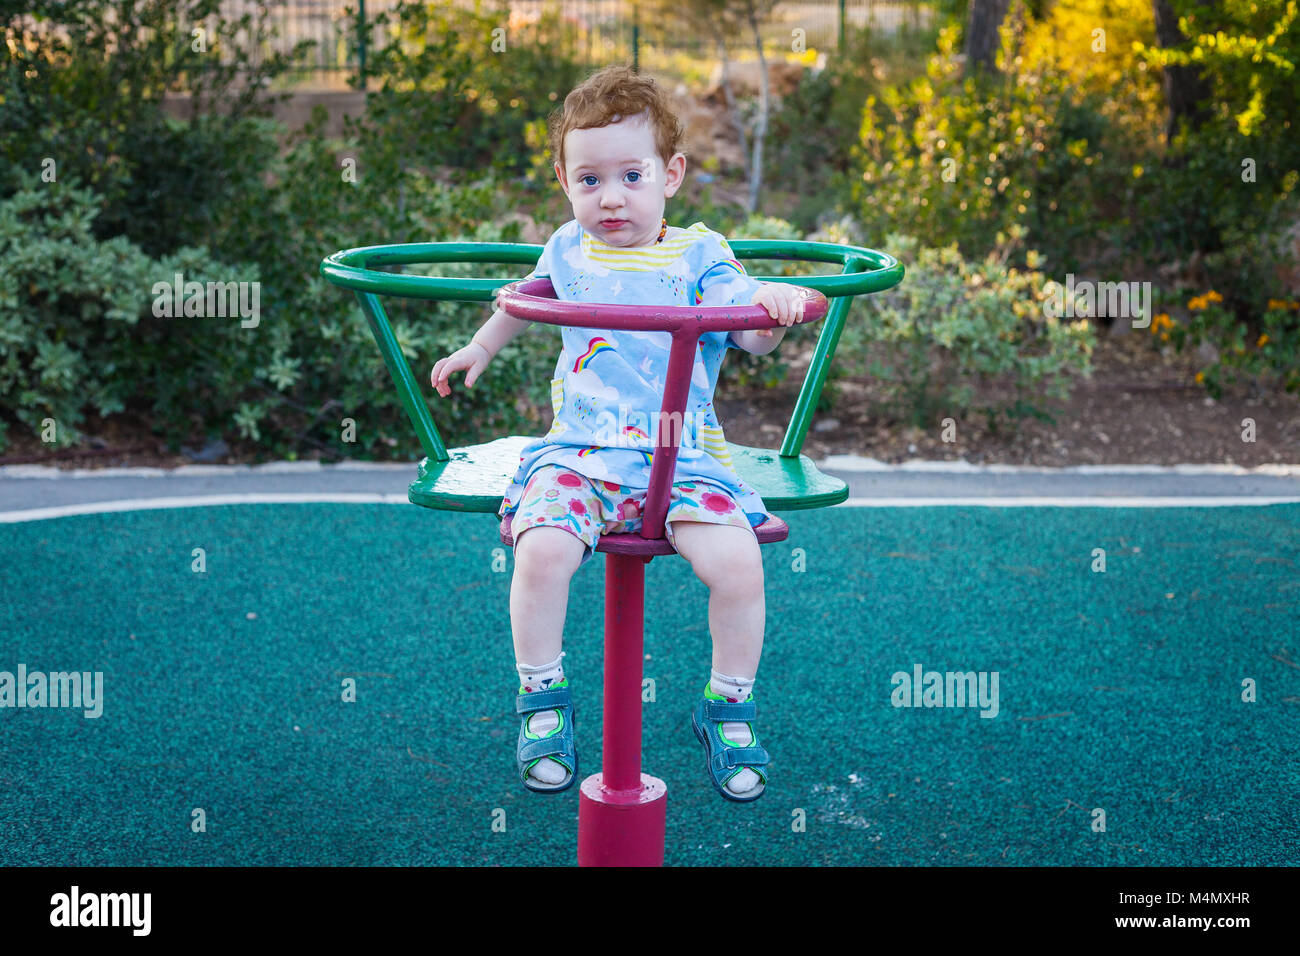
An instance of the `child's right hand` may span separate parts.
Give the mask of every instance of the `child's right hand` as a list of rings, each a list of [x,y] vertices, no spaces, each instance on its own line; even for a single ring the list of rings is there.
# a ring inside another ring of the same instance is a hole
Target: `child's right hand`
[[[431,383],[440,396],[447,397],[450,393],[450,374],[455,371],[466,370],[465,385],[471,387],[484,370],[490,360],[487,350],[476,342],[471,343],[454,353],[439,360],[433,367],[431,374]]]

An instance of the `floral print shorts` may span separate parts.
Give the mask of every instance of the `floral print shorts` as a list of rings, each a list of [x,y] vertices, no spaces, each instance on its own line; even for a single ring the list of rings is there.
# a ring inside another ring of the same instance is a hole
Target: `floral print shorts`
[[[592,480],[560,465],[548,464],[538,468],[529,479],[518,506],[511,519],[511,531],[516,543],[521,532],[529,527],[547,525],[565,528],[587,545],[582,562],[590,559],[601,533],[634,533],[640,530],[646,492],[602,480]],[[692,521],[737,526],[752,530],[751,522],[729,493],[711,482],[695,480],[675,483],[672,487],[665,523],[665,537],[674,548],[673,521]]]

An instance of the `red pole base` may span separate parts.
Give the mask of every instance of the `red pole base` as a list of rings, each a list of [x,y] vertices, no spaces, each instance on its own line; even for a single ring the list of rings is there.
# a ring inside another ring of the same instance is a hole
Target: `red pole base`
[[[663,865],[666,827],[666,784],[662,780],[644,773],[640,774],[641,786],[639,790],[612,790],[604,787],[601,773],[588,776],[581,784],[579,796],[578,860],[579,866],[631,866],[658,867]]]

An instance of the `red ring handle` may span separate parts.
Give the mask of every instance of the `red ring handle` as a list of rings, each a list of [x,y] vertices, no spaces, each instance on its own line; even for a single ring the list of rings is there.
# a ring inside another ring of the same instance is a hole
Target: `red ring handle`
[[[637,331],[671,331],[689,329],[698,333],[720,331],[775,328],[782,325],[764,307],[754,305],[713,307],[669,306],[581,302],[557,299],[549,278],[537,278],[504,285],[497,293],[498,308],[518,319],[564,326]],[[827,298],[821,293],[795,284],[794,289],[802,295],[805,313],[792,324],[805,324],[825,317],[829,306]]]

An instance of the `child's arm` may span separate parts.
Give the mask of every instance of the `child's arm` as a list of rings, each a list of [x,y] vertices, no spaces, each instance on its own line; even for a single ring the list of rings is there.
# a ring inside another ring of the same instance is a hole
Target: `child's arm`
[[[530,326],[531,322],[515,318],[497,307],[493,314],[475,334],[471,339],[471,344],[477,344],[486,352],[488,361],[515,337]]]
[[[466,372],[465,385],[471,387],[497,353],[517,335],[531,324],[527,321],[514,318],[498,308],[482,327],[473,335],[468,345],[435,363],[431,375],[431,382],[438,394],[444,397],[450,394],[449,379],[451,372],[461,370]]]
[[[771,316],[779,321],[784,327],[772,329],[733,331],[729,336],[739,347],[753,354],[766,354],[772,351],[779,345],[785,334],[785,327],[791,326],[803,313],[803,297],[792,286],[782,283],[763,283],[750,302],[765,307]]]
[[[761,355],[773,351],[784,337],[785,328],[778,329],[734,331],[729,335],[737,346],[752,354]]]

